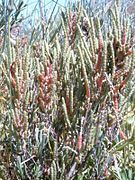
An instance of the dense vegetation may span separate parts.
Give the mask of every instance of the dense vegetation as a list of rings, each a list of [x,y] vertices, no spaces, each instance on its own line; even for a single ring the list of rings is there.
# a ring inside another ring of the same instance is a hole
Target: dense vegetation
[[[84,3],[69,4],[65,10],[60,9],[56,16],[51,14],[50,18],[44,19],[35,26],[29,32],[20,35],[13,39],[13,34],[18,24],[23,20],[20,16],[21,10],[26,7],[21,0],[14,10],[11,2],[6,6],[3,1],[0,8],[0,29],[1,33],[0,44],[0,148],[0,179],[51,179],[53,180],[90,179],[94,180],[107,179],[133,180],[135,176],[135,59],[134,36],[133,21],[128,16],[118,0],[100,11],[94,10],[95,13]]]

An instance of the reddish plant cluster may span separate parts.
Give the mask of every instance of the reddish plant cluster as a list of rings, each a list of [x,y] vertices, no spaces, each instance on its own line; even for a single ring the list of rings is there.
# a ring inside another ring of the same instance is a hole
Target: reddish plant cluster
[[[19,100],[21,98],[21,94],[23,94],[24,89],[23,80],[22,83],[18,81],[19,84],[17,84],[16,69],[16,62],[15,61],[11,63],[13,64],[10,65],[10,72],[11,76],[10,77],[11,81],[11,85],[14,91],[14,97],[13,95],[12,100],[17,99]],[[18,87],[21,86],[21,88]]]
[[[125,58],[130,55],[132,54],[131,47],[127,44],[126,39],[126,33],[124,28],[123,32],[123,36],[122,39],[123,39],[121,43],[123,44],[120,47],[120,43],[114,39],[114,42],[113,47],[115,51],[116,55],[115,60],[115,66],[116,64],[114,78],[114,83],[117,83],[117,85],[115,85],[113,93],[113,99],[115,110],[118,111],[119,93],[121,91],[126,87],[126,85],[131,73],[129,69],[129,71],[125,71],[125,60],[126,62]]]
[[[11,79],[11,83],[13,88],[15,89],[16,85],[15,74],[15,62],[13,62],[10,67]]]
[[[68,36],[69,40],[69,44],[74,44],[75,39],[76,35],[77,25],[77,17],[75,13],[71,14],[71,12],[69,16],[68,29],[68,34],[69,38]]]
[[[99,37],[98,46],[98,60],[96,66],[96,71],[99,72],[100,72],[101,69],[102,57],[103,43],[102,39],[103,38]]]
[[[48,64],[45,70],[45,71],[38,75],[39,89],[39,93],[37,98],[40,109],[43,111],[46,109],[50,109],[51,103],[51,97],[52,85],[53,81],[52,70],[52,64]]]
[[[117,113],[119,109],[119,92],[123,90],[125,87],[127,83],[131,73],[130,70],[125,70],[125,67],[126,57],[131,55],[132,53],[130,45],[128,44],[126,40],[127,35],[124,28],[122,38],[122,41],[120,42],[114,38],[113,42],[114,60],[114,65],[111,65],[112,62],[110,62],[109,67],[110,69],[114,69],[114,72],[110,72],[109,68],[107,74],[111,73],[112,75],[112,83],[113,87],[112,100],[114,104],[114,107]],[[101,37],[99,37],[98,46],[98,58],[95,69],[96,71],[96,78],[97,88],[100,93],[102,92],[103,83],[104,79],[104,75],[102,70],[103,58],[103,50],[104,48],[103,43]],[[108,43],[107,48],[107,49],[110,48]],[[113,61],[113,59],[110,60]],[[112,67],[113,66],[115,67]]]

